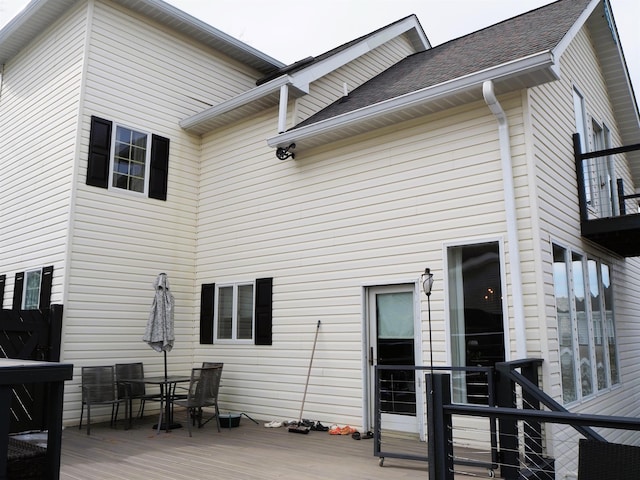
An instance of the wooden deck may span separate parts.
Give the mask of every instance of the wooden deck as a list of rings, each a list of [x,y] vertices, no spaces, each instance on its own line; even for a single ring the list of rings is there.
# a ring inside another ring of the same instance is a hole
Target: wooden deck
[[[188,435],[186,427],[158,434],[151,428],[155,417],[137,421],[131,429],[125,431],[121,421],[115,430],[107,424],[92,424],[91,435],[87,437],[85,428],[67,427],[63,433],[60,480],[154,479],[191,480],[215,478],[230,480],[249,480],[352,479],[383,480],[428,478],[427,462],[406,459],[386,458],[382,467],[374,453],[374,439],[355,440],[348,436],[339,436],[313,431],[306,435],[288,432],[287,428],[265,428],[262,420],[257,426],[244,416],[239,427],[217,431],[214,421],[199,429],[194,429],[192,439]],[[423,453],[427,445],[416,440],[394,439],[394,448]],[[475,469],[475,473],[487,479],[487,470]],[[185,423],[184,413],[176,411],[176,419]]]

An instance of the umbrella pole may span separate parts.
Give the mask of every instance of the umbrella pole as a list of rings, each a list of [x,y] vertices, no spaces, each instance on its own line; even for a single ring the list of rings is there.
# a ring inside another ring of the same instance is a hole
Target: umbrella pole
[[[163,351],[164,357],[164,371],[165,381],[166,381],[168,377],[167,360],[167,354],[166,350]]]

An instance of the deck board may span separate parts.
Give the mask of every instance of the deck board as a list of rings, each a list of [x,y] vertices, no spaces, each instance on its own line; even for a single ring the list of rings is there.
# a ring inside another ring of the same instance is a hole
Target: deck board
[[[125,430],[120,422],[115,429],[106,424],[96,424],[91,426],[91,435],[87,437],[85,428],[67,427],[63,432],[60,480],[160,479],[185,480],[220,478],[231,480],[314,480],[339,479],[396,480],[428,478],[427,462],[387,457],[382,468],[374,454],[373,439],[356,440],[347,435],[339,436],[313,431],[306,435],[291,433],[285,428],[265,428],[262,421],[257,426],[244,416],[239,427],[217,431],[214,421],[193,432],[193,438],[189,437],[187,429],[183,428],[157,434],[152,428],[154,417],[136,421],[132,429]],[[407,439],[405,444],[395,439],[393,448],[416,452],[424,451],[427,445],[416,440]],[[479,474],[486,477],[486,471],[479,470]]]

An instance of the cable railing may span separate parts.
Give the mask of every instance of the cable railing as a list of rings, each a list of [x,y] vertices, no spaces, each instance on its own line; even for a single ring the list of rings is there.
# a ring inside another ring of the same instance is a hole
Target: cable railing
[[[454,460],[454,424],[461,423],[461,419],[482,418],[498,422],[498,436],[497,459],[493,468],[499,468],[501,477],[510,480],[520,479],[555,480],[555,460],[544,454],[546,450],[544,429],[547,424],[558,424],[569,425],[590,442],[607,442],[592,427],[640,431],[640,419],[624,417],[570,413],[538,388],[538,371],[542,361],[535,359],[496,364],[495,386],[497,406],[461,404],[453,402],[451,395],[453,381],[450,374],[429,372],[425,375],[430,433],[428,445],[429,473],[429,480],[454,480],[454,473],[462,473]]]
[[[385,458],[392,458],[431,462],[425,444],[419,441],[417,434],[399,434],[392,426],[386,425],[383,419],[388,415],[398,415],[416,419],[416,401],[424,401],[424,397],[415,397],[415,377],[427,371],[450,373],[455,378],[453,393],[458,400],[477,405],[488,405],[495,406],[493,368],[489,367],[462,367],[387,365],[377,365],[375,371],[375,384],[374,455],[379,457],[379,465],[383,465]],[[489,419],[480,426],[457,425],[452,436],[453,460],[456,465],[487,469],[491,475],[497,464],[497,427],[494,419]],[[429,430],[431,423],[427,417],[427,445],[429,435],[433,435]],[[413,409],[407,406],[413,401]],[[478,441],[479,437],[487,441]]]
[[[385,457],[429,462],[429,480],[453,480],[455,474],[494,477],[498,471],[501,477],[510,480],[521,479],[554,480],[556,475],[555,459],[547,455],[547,427],[552,424],[568,425],[588,442],[607,442],[592,426],[635,431],[640,431],[640,419],[623,417],[579,414],[570,412],[539,388],[542,359],[525,359],[518,361],[497,363],[495,367],[407,366],[377,366],[375,372],[374,454],[382,467]],[[393,422],[400,418],[405,418],[405,425],[416,427],[420,412],[426,396],[426,444],[419,439],[415,429],[412,434],[395,432]],[[416,395],[416,385],[424,387],[425,396]]]

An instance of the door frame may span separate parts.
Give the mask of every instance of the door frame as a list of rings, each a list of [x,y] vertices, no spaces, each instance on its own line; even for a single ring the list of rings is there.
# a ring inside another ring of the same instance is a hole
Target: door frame
[[[362,420],[364,431],[373,430],[375,410],[374,402],[375,398],[372,394],[372,384],[374,377],[374,369],[370,362],[371,332],[369,318],[369,300],[370,292],[377,288],[404,286],[413,291],[414,305],[414,354],[416,366],[426,365],[423,352],[422,320],[421,315],[423,298],[421,294],[419,278],[413,278],[390,281],[378,281],[363,283],[361,287],[362,325],[362,370],[363,374],[362,397],[363,416]],[[425,442],[426,436],[425,427],[426,421],[424,379],[421,371],[416,371],[416,413],[417,431],[421,440]]]

